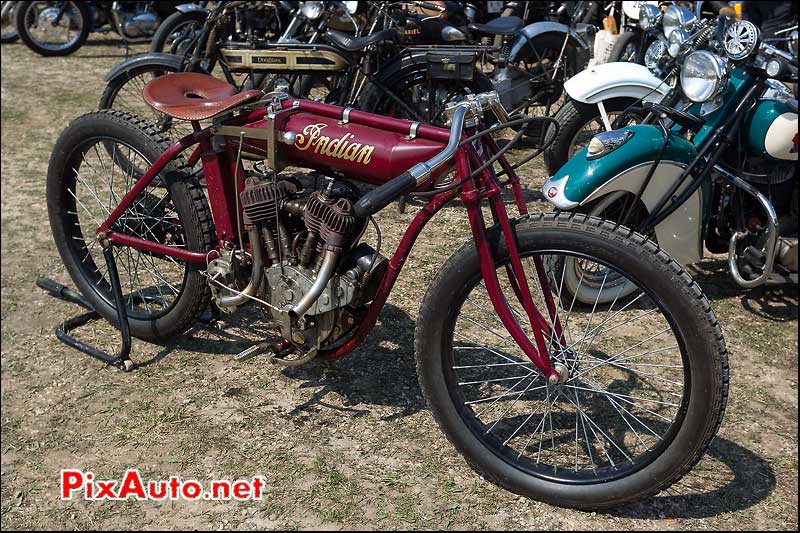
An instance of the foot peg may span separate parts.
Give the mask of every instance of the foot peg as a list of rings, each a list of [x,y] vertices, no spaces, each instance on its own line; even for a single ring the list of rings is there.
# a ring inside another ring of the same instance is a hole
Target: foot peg
[[[259,355],[268,351],[273,351],[274,349],[271,344],[265,343],[259,343],[248,348],[244,350],[233,356],[233,360],[238,362],[247,360]]]

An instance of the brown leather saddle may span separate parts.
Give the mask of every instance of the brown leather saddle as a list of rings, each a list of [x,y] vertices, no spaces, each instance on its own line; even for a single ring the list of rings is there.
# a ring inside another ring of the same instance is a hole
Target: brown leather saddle
[[[196,73],[172,73],[155,78],[146,84],[143,90],[143,97],[146,103],[158,111],[176,119],[191,121],[208,119],[260,98],[264,95],[260,90],[250,90],[241,92],[233,85],[208,75]]]

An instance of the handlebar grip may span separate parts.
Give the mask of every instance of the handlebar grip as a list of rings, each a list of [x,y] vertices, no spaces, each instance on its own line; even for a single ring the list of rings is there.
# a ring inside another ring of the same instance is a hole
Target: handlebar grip
[[[445,13],[446,9],[439,5],[423,1],[419,1],[414,4],[424,9],[432,10]]]
[[[393,179],[371,191],[360,198],[354,205],[354,211],[357,217],[367,217],[376,213],[385,207],[395,199],[406,193],[410,192],[417,186],[416,179],[412,176],[410,172],[406,171]]]

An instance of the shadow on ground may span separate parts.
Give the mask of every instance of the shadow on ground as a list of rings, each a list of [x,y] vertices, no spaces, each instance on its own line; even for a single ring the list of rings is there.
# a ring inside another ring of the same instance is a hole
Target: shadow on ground
[[[763,457],[732,441],[717,437],[706,453],[710,458],[705,460],[713,465],[703,468],[702,462],[686,478],[667,490],[665,495],[650,498],[629,506],[614,510],[608,514],[619,517],[643,519],[671,518],[675,519],[696,518],[708,518],[749,508],[763,501],[773,492],[776,482],[775,476],[771,466]]]
[[[320,388],[308,401],[295,407],[290,414],[297,415],[313,407],[355,412],[357,417],[369,413],[368,409],[347,407],[358,405],[380,405],[399,408],[399,411],[384,418],[390,420],[408,416],[421,410],[425,404],[416,376],[413,340],[415,323],[406,312],[388,303],[380,314],[380,322],[372,331],[362,345],[349,355],[337,360],[318,360],[299,367],[287,367],[282,371],[288,379],[304,381],[302,387]],[[218,356],[222,354],[233,355],[265,339],[274,338],[274,333],[258,310],[245,308],[223,318],[222,329],[205,323],[177,340],[166,345],[154,356],[138,366],[147,366],[157,363],[178,349]],[[333,393],[345,404],[344,408],[326,401],[326,397]]]
[[[759,287],[747,290],[741,287],[734,281],[728,269],[727,261],[716,259],[703,261],[691,267],[690,272],[693,277],[703,289],[707,297],[712,301],[733,298],[738,298],[745,310],[767,320],[775,322],[789,322],[798,320],[798,285],[788,285],[769,287]]]

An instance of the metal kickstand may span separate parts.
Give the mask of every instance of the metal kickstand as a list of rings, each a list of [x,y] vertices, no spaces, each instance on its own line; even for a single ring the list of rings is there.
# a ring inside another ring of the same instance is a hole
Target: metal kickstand
[[[53,280],[41,277],[36,278],[36,285],[56,298],[74,303],[90,311],[71,318],[58,325],[55,331],[57,338],[67,345],[124,371],[131,371],[136,365],[130,360],[129,355],[131,348],[131,336],[127,313],[115,260],[113,254],[112,245],[108,245],[103,251],[104,257],[106,262],[121,334],[121,347],[115,356],[89,345],[71,336],[70,332],[95,320],[102,317],[81,294]]]

